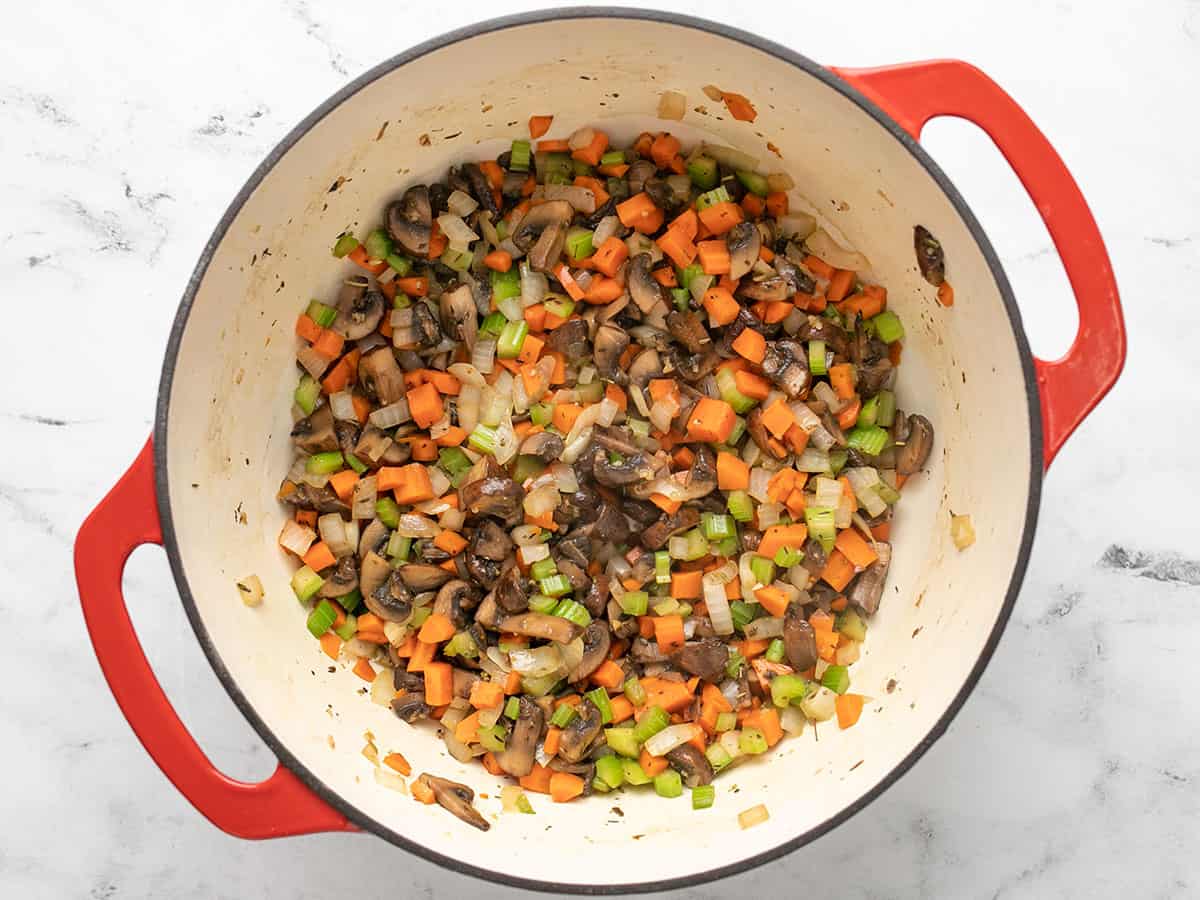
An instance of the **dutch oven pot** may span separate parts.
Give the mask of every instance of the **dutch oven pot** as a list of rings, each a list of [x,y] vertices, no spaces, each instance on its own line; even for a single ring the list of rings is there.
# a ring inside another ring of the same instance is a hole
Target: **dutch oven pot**
[[[678,887],[746,869],[806,844],[861,809],[901,775],[942,734],[980,676],[1009,617],[1030,554],[1044,466],[1119,375],[1126,348],[1116,286],[1094,219],[1060,158],[1017,104],[981,72],[961,62],[937,61],[866,70],[829,69],[750,34],[696,19],[636,10],[578,8],[489,21],[422,44],[370,71],[319,107],[268,156],[222,217],[186,288],[167,348],[153,435],[131,468],[85,522],[76,541],[77,580],[91,639],[116,700],[143,744],[172,782],[216,826],[246,839],[359,828],[455,870],[503,882],[559,892],[614,892]],[[719,783],[716,807],[697,815],[687,802],[632,791],[560,806],[536,795],[537,816],[502,815],[488,834],[377,784],[359,750],[369,729],[382,750],[402,750],[414,768],[464,782],[491,797],[477,802],[488,816],[499,811],[498,780],[476,765],[459,765],[428,730],[415,730],[356,692],[362,683],[344,666],[331,673],[288,587],[291,565],[275,542],[284,514],[273,495],[291,460],[289,406],[296,378],[292,324],[307,298],[329,294],[343,269],[328,249],[348,223],[362,231],[411,181],[439,176],[450,162],[498,153],[534,114],[552,114],[556,136],[594,122],[625,141],[647,128],[736,146],[791,174],[805,196],[870,260],[908,330],[898,396],[935,422],[938,438],[925,475],[911,481],[899,512],[889,588],[855,672],[855,688],[874,698],[858,727],[790,740]],[[1049,363],[1032,357],[1007,280],[987,238],[954,187],[916,142],[926,121],[941,114],[965,117],[985,130],[1008,159],[1038,207],[1062,258],[1079,307],[1079,334],[1065,358]],[[123,603],[120,574],[131,549],[145,543],[163,544],[195,635],[234,701],[281,762],[274,775],[259,785],[235,782],[216,770],[186,731],[147,665]],[[945,310],[916,270],[912,234],[919,222],[944,244],[958,303]],[[700,90],[709,83],[749,96],[759,112],[753,125],[733,120]],[[971,514],[979,540],[962,554],[949,541],[949,510]],[[689,111],[682,123],[654,119],[663,89],[686,93]],[[234,580],[253,573],[266,585],[265,603],[254,611],[241,606]],[[765,802],[770,820],[742,832],[736,813]]]

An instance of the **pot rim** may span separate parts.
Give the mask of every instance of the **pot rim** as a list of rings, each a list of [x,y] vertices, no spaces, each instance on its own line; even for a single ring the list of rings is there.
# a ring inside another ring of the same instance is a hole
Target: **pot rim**
[[[984,230],[954,185],[927,153],[892,117],[829,69],[788,48],[745,31],[697,17],[656,10],[598,6],[539,10],[485,20],[439,35],[398,54],[366,71],[323,101],[270,151],[232,200],[207,241],[186,286],[171,329],[162,370],[154,424],[154,477],[164,547],[184,609],[203,651],[230,698],[279,761],[316,794],[355,825],[411,853],[460,874],[530,890],[567,894],[605,895],[672,890],[703,884],[744,872],[788,854],[817,839],[865,808],[900,778],[941,738],[975,687],[997,647],[1015,604],[1028,564],[1035,532],[1043,478],[1042,419],[1033,358],[1009,282]],[[1030,483],[1023,534],[1001,609],[972,669],[948,707],[924,738],[869,791],[819,824],[777,846],[729,864],[674,878],[596,885],[562,883],[527,878],[482,868],[436,852],[395,832],[364,813],[319,779],[277,738],[239,688],[203,624],[183,568],[170,503],[167,463],[170,399],[178,353],[195,297],[219,244],[248,198],[283,156],[324,117],[369,84],[400,67],[460,41],[516,27],[581,18],[624,19],[662,23],[701,31],[749,46],[792,65],[847,97],[900,142],[931,176],[963,220],[987,262],[1002,299],[1018,349],[1030,425]]]

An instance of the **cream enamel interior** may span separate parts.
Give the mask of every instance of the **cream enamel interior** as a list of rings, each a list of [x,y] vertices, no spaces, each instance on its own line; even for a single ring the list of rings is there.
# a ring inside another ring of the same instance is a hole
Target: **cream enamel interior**
[[[1024,531],[1031,438],[1019,350],[995,280],[969,229],[934,180],[901,143],[846,97],[789,63],[731,39],[675,24],[607,18],[567,27],[552,22],[517,26],[460,41],[379,77],[328,114],[283,155],[233,220],[199,285],[180,345],[166,428],[169,499],[183,570],[213,647],[264,724],[315,777],[365,816],[445,858],[527,879],[589,886],[677,878],[732,864],[791,840],[854,804],[926,738],[967,678],[999,616]],[[695,814],[686,798],[669,802],[642,790],[559,806],[534,795],[537,816],[501,816],[498,779],[452,760],[429,731],[410,727],[358,693],[363,684],[343,666],[331,673],[287,585],[292,565],[274,543],[284,515],[272,497],[291,459],[289,400],[295,381],[293,322],[308,298],[327,296],[345,267],[328,254],[333,238],[348,225],[361,233],[414,178],[523,134],[529,115],[555,113],[553,137],[590,122],[626,137],[649,125],[736,146],[761,158],[763,171],[787,170],[814,208],[868,257],[908,330],[898,388],[902,406],[928,414],[939,435],[928,472],[908,485],[894,531],[896,556],[882,610],[872,622],[864,659],[853,668],[854,689],[874,697],[857,728],[841,733],[833,723],[784,742],[764,760],[747,763],[719,779],[715,808]],[[401,750],[415,769],[461,780],[490,797],[477,803],[495,824],[487,835],[374,783],[370,764],[359,754],[369,730],[382,751]],[[928,225],[945,246],[959,303],[944,311],[914,269],[912,225]],[[760,113],[754,125],[734,121],[700,91],[709,82],[748,95]],[[949,509],[972,514],[979,541],[960,555],[949,541]],[[257,572],[266,586],[265,604],[252,612],[239,604],[233,580]],[[689,111],[683,123],[653,121],[664,88],[685,93]],[[736,814],[758,803],[769,806],[769,822],[741,832]]]

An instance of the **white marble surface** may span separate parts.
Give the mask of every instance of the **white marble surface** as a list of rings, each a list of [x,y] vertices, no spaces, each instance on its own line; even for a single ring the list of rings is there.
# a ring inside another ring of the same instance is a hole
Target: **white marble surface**
[[[9,630],[1,657],[0,897],[196,897],[469,896],[481,887],[364,836],[339,835],[247,844],[219,833],[190,808],[143,753],[101,680],[79,612],[68,552],[78,524],[135,455],[150,427],[162,349],[184,282],[225,205],[267,150],[311,108],[352,76],[416,41],[482,17],[543,4],[441,4],[437,26],[417,25],[428,5],[398,0],[380,5],[291,0],[10,4],[0,34],[0,273],[5,390],[0,393],[0,607]],[[1195,834],[1200,805],[1200,709],[1192,698],[1200,671],[1200,560],[1194,387],[1199,381],[1200,178],[1195,167],[1195,91],[1200,82],[1200,4],[1193,0],[1133,4],[1019,0],[984,6],[929,0],[910,16],[899,3],[738,4],[739,24],[829,63],[861,65],[955,55],[980,65],[1022,102],[1070,164],[1101,223],[1123,292],[1131,345],[1124,379],[1060,455],[1046,484],[1035,553],[1015,615],[987,674],[945,738],[869,810],[800,852],[746,875],[682,893],[696,898],[797,893],[834,897],[1196,896],[1200,890]],[[1048,356],[1065,345],[1075,320],[1064,277],[1032,208],[986,140],[966,126],[939,122],[926,138],[983,220],[1013,280],[1035,347]],[[236,776],[261,777],[274,763],[218,685],[186,624],[161,550],[144,548],[132,560],[125,579],[139,632],[176,706],[215,760]],[[660,1],[658,5],[729,21],[730,3]]]

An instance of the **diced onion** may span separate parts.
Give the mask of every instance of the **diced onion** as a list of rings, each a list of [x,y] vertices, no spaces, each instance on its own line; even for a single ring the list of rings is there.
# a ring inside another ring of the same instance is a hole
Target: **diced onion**
[[[827,382],[819,381],[813,387],[813,394],[826,405],[830,412],[836,415],[847,405],[848,402],[838,397],[831,386]]]
[[[775,617],[760,617],[747,624],[745,628],[745,634],[748,639],[756,640],[768,638],[781,637],[783,633],[783,619]]]
[[[835,508],[835,526],[839,529],[849,528],[852,522],[852,516],[856,506],[854,501],[849,497],[843,493],[839,499],[838,505]]]
[[[544,273],[534,270],[526,263],[521,263],[520,270],[521,306],[528,307],[543,301],[548,291],[548,279]]]
[[[513,540],[519,546],[526,546],[542,543],[540,538],[541,530],[538,526],[526,524],[514,527],[510,533]]]
[[[646,740],[644,748],[647,753],[652,756],[663,756],[695,737],[699,730],[697,726],[689,723],[680,723],[663,729]]]
[[[556,462],[550,466],[549,471],[553,476],[556,488],[560,493],[572,494],[579,490],[578,480],[574,470],[571,466],[560,462]]]
[[[788,173],[773,173],[766,176],[768,191],[773,192],[786,192],[795,188],[795,183]]]
[[[299,556],[303,556],[316,540],[317,536],[314,530],[290,518],[285,521],[277,542],[285,549]]]
[[[591,189],[581,186],[549,184],[535,188],[533,199],[538,200],[543,199],[548,201],[559,200],[565,200],[575,211],[588,215],[596,211],[596,198]]]
[[[584,643],[582,637],[577,637],[566,645],[558,645],[560,652],[560,667],[565,671],[569,672],[573,670],[581,663],[584,653]]]
[[[461,383],[481,387],[486,384],[486,380],[483,375],[473,364],[459,362],[451,364],[447,367],[447,371],[452,375]]]
[[[481,388],[473,384],[462,384],[457,404],[457,410],[459,422],[459,426],[469,433],[478,424],[481,392]]]
[[[439,524],[443,529],[453,531],[460,531],[465,523],[465,513],[454,507],[450,507],[443,512],[439,520]]]
[[[556,671],[561,667],[562,657],[557,645],[552,643],[530,649],[515,649],[509,652],[509,658],[512,670],[517,672],[524,676],[534,678],[546,675]]]
[[[843,493],[843,487],[841,483],[834,479],[822,476],[818,476],[813,482],[815,493],[815,500],[813,505],[817,507],[830,508],[836,507]]]
[[[352,554],[356,551],[356,545],[347,539],[345,522],[338,513],[330,513],[319,516],[318,521],[318,530],[321,537],[335,558],[339,559]]]
[[[412,420],[407,398],[402,398],[394,403],[372,411],[368,417],[369,423],[380,429],[388,429]]]
[[[493,372],[497,344],[495,340],[478,340],[472,351],[471,362],[480,373],[487,374]]]
[[[763,586],[758,581],[750,564],[756,554],[747,550],[739,557],[739,576],[743,602],[755,603],[754,591]]]
[[[686,96],[680,92],[667,90],[661,94],[658,109],[658,118],[668,120],[682,120],[686,111]]]
[[[616,236],[621,226],[619,217],[615,215],[611,215],[603,218],[594,230],[592,239],[594,247],[599,247],[611,237]]]
[[[640,414],[644,417],[649,417],[649,407],[646,402],[645,397],[641,389],[637,385],[631,384],[628,387],[628,391],[634,402],[634,404]]]
[[[384,621],[383,632],[389,643],[394,646],[399,647],[404,643],[409,634],[409,627],[396,622],[388,621]]]
[[[668,545],[668,550],[669,556],[673,559],[685,559],[689,554],[689,542],[687,538],[683,536],[674,536],[669,538]]]
[[[496,429],[494,440],[494,456],[497,462],[502,465],[507,464],[517,453],[519,446],[519,441],[515,433],[510,416],[504,415]]]
[[[870,262],[865,256],[852,250],[847,249],[838,244],[824,229],[818,228],[804,240],[809,252],[835,268],[846,269],[857,272],[870,269]]]
[[[679,411],[679,403],[669,396],[665,396],[654,402],[649,411],[648,416],[653,427],[658,431],[666,433],[670,431],[671,422]]]
[[[490,661],[497,669],[506,674],[512,669],[511,662],[508,655],[497,646],[490,646],[487,650],[487,657]]]
[[[550,550],[548,544],[542,543],[534,543],[520,546],[518,552],[521,558],[522,563],[527,566],[539,561],[550,557]]]
[[[759,162],[757,158],[730,147],[706,143],[702,143],[700,149],[701,154],[711,157],[719,163],[733,169],[752,172],[756,170]]]
[[[361,519],[365,520],[374,518],[377,498],[376,476],[367,476],[359,480],[354,486],[353,497],[352,515],[355,520]]]
[[[782,710],[780,714],[780,724],[783,731],[794,736],[802,734],[806,724],[806,719],[803,713],[799,708],[789,705]]]
[[[296,355],[297,361],[313,378],[319,379],[332,361],[309,345],[299,350]]]
[[[597,423],[606,427],[613,424],[619,411],[619,406],[611,399],[606,397],[599,403],[600,409],[597,418]]]
[[[357,421],[357,414],[353,403],[351,391],[340,391],[329,396],[331,412],[335,419],[345,421]]]
[[[464,248],[479,239],[479,235],[470,228],[460,216],[449,213],[445,213],[437,217],[438,225],[450,244],[460,246]]]
[[[373,771],[375,781],[382,786],[406,795],[409,793],[408,787],[404,777],[382,766],[376,766]]]
[[[475,199],[468,194],[460,190],[454,189],[446,200],[449,213],[464,219],[474,211],[479,205]]]
[[[851,641],[844,644],[840,644],[837,649],[835,655],[835,663],[838,665],[847,666],[851,665],[859,660],[861,651],[861,642],[855,641]]]
[[[742,812],[738,816],[739,826],[744,830],[767,821],[769,818],[769,813],[766,806],[761,803]]]
[[[383,666],[376,675],[370,689],[370,700],[380,706],[389,706],[396,693],[394,685],[394,674],[392,669]]]
[[[780,503],[760,503],[757,508],[757,523],[760,529],[764,529],[777,524],[781,520],[784,506]]]
[[[434,538],[442,531],[435,523],[421,515],[407,512],[399,517],[396,531],[401,537],[416,538]]]
[[[573,151],[583,149],[591,145],[595,137],[595,133],[593,129],[589,127],[583,127],[571,134],[568,140],[568,148]]]
[[[261,604],[264,594],[262,583],[257,575],[250,575],[236,582],[239,593],[245,606],[250,607],[256,607]]]
[[[829,455],[827,451],[818,449],[814,447],[806,447],[802,453],[796,458],[795,467],[799,471],[812,473],[829,471],[830,467]]]
[[[510,784],[503,787],[500,794],[502,804],[502,808],[505,813],[515,813],[519,812],[518,805],[519,800],[524,796],[524,790],[518,785]]]
[[[725,584],[707,580],[709,576],[705,575],[703,581],[703,588],[704,598],[710,620],[715,633],[721,635],[733,634],[735,630],[727,597]]]
[[[763,503],[767,502],[769,498],[768,487],[770,481],[773,473],[762,467],[756,467],[751,470],[750,475],[748,491],[749,495],[758,502]]]
[[[555,485],[549,484],[535,489],[526,494],[523,501],[524,510],[530,517],[535,518],[552,512],[559,505],[560,495]]]
[[[743,755],[740,746],[740,733],[736,730],[723,733],[719,740],[720,745],[731,757],[736,758]],[[722,685],[722,693],[734,708],[736,708],[736,696],[738,692],[738,683],[732,679]]]
[[[834,716],[836,709],[836,701],[837,695],[830,689],[820,686],[812,693],[807,696],[801,701],[800,708],[808,718],[816,722],[826,721]]]
[[[976,538],[971,517],[967,515],[953,515],[951,519],[951,537],[957,549],[961,551],[966,549],[974,543]]]
[[[799,212],[790,212],[789,214],[778,219],[776,224],[778,232],[781,237],[790,237],[803,240],[813,233],[817,225],[815,218],[805,213]]]

